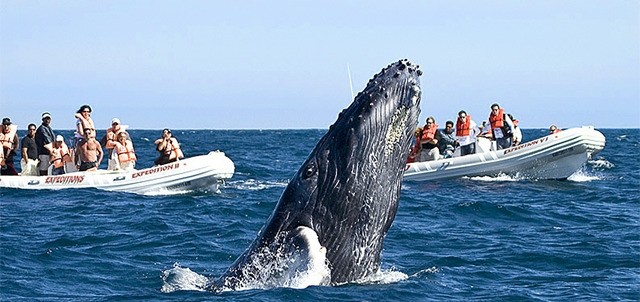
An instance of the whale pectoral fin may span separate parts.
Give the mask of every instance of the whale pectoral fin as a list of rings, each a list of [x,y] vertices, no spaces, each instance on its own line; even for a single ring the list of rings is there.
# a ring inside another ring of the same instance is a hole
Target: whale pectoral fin
[[[290,280],[295,284],[289,284],[293,287],[306,287],[312,285],[329,285],[331,278],[331,274],[326,256],[326,248],[320,244],[317,233],[311,228],[304,226],[300,226],[289,233],[286,237],[284,246],[288,247],[284,254],[288,255],[287,275],[290,277],[286,278]]]

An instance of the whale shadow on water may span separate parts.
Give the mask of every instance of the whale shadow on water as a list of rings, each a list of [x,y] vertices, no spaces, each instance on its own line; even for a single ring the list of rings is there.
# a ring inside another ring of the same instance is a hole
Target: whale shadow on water
[[[332,125],[288,184],[274,210],[252,244],[221,276],[204,284],[200,280],[197,287],[213,292],[281,287],[302,288],[313,285],[336,285],[362,281],[366,283],[380,273],[380,255],[384,238],[396,215],[404,168],[418,120],[421,94],[419,77],[422,73],[417,66],[406,59],[389,65],[371,79],[364,90],[357,95],[351,105],[340,113],[336,122]]]

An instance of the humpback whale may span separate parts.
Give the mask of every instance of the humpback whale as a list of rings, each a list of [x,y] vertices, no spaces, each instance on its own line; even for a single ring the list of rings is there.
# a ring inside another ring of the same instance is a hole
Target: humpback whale
[[[305,275],[309,285],[337,285],[360,280],[379,271],[383,240],[396,215],[403,173],[420,111],[419,106],[421,95],[419,77],[422,73],[416,65],[407,60],[401,60],[389,65],[371,79],[364,90],[357,95],[351,105],[340,113],[337,120],[320,140],[301,167],[289,182],[274,210],[252,244],[221,276],[208,284],[206,289],[215,291],[278,287],[295,287],[291,280]]]

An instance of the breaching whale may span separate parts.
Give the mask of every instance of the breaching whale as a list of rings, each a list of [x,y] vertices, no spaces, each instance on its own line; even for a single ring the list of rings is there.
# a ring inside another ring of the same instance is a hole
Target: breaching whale
[[[252,244],[231,266],[224,274],[207,285],[207,289],[215,291],[278,287],[295,287],[290,280],[304,276],[310,281],[305,285],[335,285],[359,280],[379,271],[383,240],[396,215],[403,173],[420,110],[419,106],[421,95],[419,77],[422,73],[418,66],[405,59],[389,65],[371,79],[364,90],[357,95],[351,105],[340,113],[337,120],[317,144],[302,166],[289,182],[272,214]]]

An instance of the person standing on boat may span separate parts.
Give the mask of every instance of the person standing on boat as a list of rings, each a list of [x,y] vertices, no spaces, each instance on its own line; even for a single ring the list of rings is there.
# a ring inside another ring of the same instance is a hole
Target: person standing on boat
[[[77,139],[76,145],[78,145],[83,139],[84,134],[86,129],[90,129],[92,131],[91,136],[95,138],[96,134],[96,129],[93,121],[91,118],[92,108],[88,105],[82,105],[79,109],[74,116],[77,120],[76,121],[76,127],[77,129],[75,133],[76,141]]]
[[[50,164],[53,165],[51,175],[58,175],[65,174],[65,169],[66,163],[72,161],[68,146],[65,144],[63,136],[57,135],[51,155],[50,160]]]
[[[513,146],[515,146],[519,145],[522,141],[523,137],[522,132],[519,126],[519,120],[515,119],[511,114],[507,114],[507,115],[512,121],[514,126],[513,137]]]
[[[184,157],[179,144],[176,138],[172,136],[171,130],[164,128],[163,131],[162,137],[155,141],[156,149],[161,155],[154,161],[155,165],[161,165],[173,162]]]
[[[32,123],[28,125],[27,131],[28,129],[27,135],[24,136],[21,141],[21,153],[22,157],[21,162],[21,175],[34,176],[39,176],[37,165],[38,167],[38,152],[36,143],[34,138],[36,131],[36,125]]]
[[[111,127],[106,130],[106,134],[100,141],[101,145],[107,149],[108,161],[108,170],[118,170],[117,155],[113,153],[115,144],[118,139],[118,135],[123,132],[129,141],[130,139],[129,135],[126,131],[127,126],[121,125],[119,118],[113,118],[111,122]]]
[[[491,138],[496,141],[496,149],[499,150],[508,148],[512,146],[513,131],[514,127],[513,123],[509,117],[505,113],[503,109],[496,103],[491,105],[491,113],[489,116],[489,123],[485,129],[485,131],[490,130],[491,132]]]
[[[448,158],[452,157],[456,147],[458,143],[455,138],[453,126],[453,122],[448,120],[445,124],[445,129],[439,130],[437,135],[439,152],[442,158]]]
[[[438,147],[437,130],[438,126],[435,122],[435,118],[429,116],[426,120],[426,125],[422,129],[420,141],[421,145],[421,151],[419,161],[424,161],[437,160],[440,156]]]
[[[93,129],[87,128],[84,131],[84,137],[79,143],[76,149],[76,152],[80,163],[76,162],[79,171],[97,171],[103,157],[103,152],[99,142],[95,138]]]
[[[111,148],[113,152],[115,157],[113,170],[122,170],[129,171],[134,170],[136,161],[137,160],[134,149],[133,144],[128,138],[127,133],[123,131],[117,134],[117,140],[107,142],[107,148]]]
[[[16,154],[18,148],[18,144],[17,125],[12,125],[10,118],[6,117],[2,120],[0,135],[0,148],[2,149],[0,152],[0,164],[1,168],[0,175],[18,175],[14,165],[14,158]]]
[[[53,148],[53,143],[55,139],[54,133],[50,125],[51,121],[51,116],[49,112],[44,112],[42,115],[42,124],[38,127],[36,131],[35,138],[36,145],[38,152],[39,163],[38,168],[40,175],[47,175],[48,168],[49,164],[50,155]]]
[[[456,124],[456,138],[459,144],[460,148],[460,156],[463,156],[476,153],[476,138],[481,132],[477,125],[465,111],[462,110],[458,112],[458,116]]]

